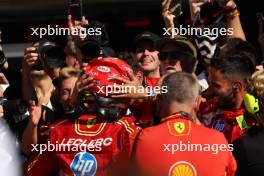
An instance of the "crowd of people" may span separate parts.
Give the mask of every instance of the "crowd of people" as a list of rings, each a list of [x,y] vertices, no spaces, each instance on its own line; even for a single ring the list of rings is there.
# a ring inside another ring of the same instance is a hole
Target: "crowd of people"
[[[0,102],[0,170],[2,175],[42,175],[46,176],[61,175],[80,175],[84,176],[101,175],[122,176],[126,175],[159,176],[167,175],[174,176],[260,176],[264,175],[264,71],[262,66],[264,57],[264,16],[259,18],[259,47],[263,53],[258,53],[256,48],[247,40],[240,21],[240,12],[234,0],[217,1],[224,13],[224,19],[208,25],[203,23],[200,14],[204,4],[212,2],[190,0],[189,3],[193,27],[202,30],[216,28],[232,29],[232,33],[225,35],[198,34],[194,36],[187,36],[178,35],[176,20],[182,12],[178,12],[181,4],[177,4],[172,8],[170,0],[162,0],[162,13],[168,36],[161,36],[149,31],[143,32],[134,37],[132,52],[117,53],[109,45],[109,40],[103,24],[99,22],[90,22],[84,17],[80,20],[74,19],[73,15],[68,15],[68,29],[101,29],[100,35],[72,35],[62,39],[57,36],[48,36],[34,41],[30,47],[25,48],[21,71],[15,76],[10,76],[7,60],[1,47]]]

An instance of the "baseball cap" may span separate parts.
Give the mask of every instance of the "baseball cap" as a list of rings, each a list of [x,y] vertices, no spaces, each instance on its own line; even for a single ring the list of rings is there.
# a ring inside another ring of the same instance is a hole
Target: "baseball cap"
[[[161,39],[157,41],[155,45],[158,51],[160,51],[165,45],[169,43],[173,43],[177,45],[181,49],[186,52],[189,52],[196,60],[197,56],[197,52],[195,47],[186,37],[180,36],[178,35],[173,38],[167,37],[161,38]]]
[[[147,31],[144,32],[139,34],[134,38],[134,43],[133,41],[134,45],[134,48],[136,48],[136,46],[137,46],[139,42],[144,41],[150,41],[154,43],[156,43],[156,40],[157,42],[160,38],[159,36],[151,32]]]

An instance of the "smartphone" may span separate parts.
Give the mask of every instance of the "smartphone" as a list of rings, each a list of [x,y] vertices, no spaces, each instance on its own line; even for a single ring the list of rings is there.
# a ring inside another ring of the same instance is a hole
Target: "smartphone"
[[[73,19],[76,20],[81,21],[82,19],[83,13],[82,0],[70,0],[69,5],[69,13],[71,14]]]

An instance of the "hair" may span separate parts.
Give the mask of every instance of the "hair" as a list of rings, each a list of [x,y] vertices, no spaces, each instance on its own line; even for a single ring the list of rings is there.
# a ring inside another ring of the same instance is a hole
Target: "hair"
[[[232,81],[237,79],[245,83],[246,79],[247,79],[252,75],[255,70],[255,68],[252,63],[250,59],[247,55],[241,54],[236,54],[238,55],[233,55],[225,57],[220,57],[213,59],[212,58],[211,67],[221,71],[220,72],[229,80]]]
[[[187,56],[182,56],[181,60],[180,58],[181,66],[183,71],[189,73],[193,73],[195,72],[197,68],[198,60],[194,59],[193,57],[189,56],[185,55]]]
[[[259,106],[260,110],[255,116],[255,118],[258,124],[259,124],[262,126],[264,126],[264,91],[264,71],[262,70],[263,71],[258,71],[253,74],[249,80],[248,78],[247,87],[247,91],[251,94],[256,98],[257,98],[259,102]]]
[[[122,60],[123,60],[128,64],[130,65],[134,73],[140,72],[138,71],[144,72],[144,71],[140,66],[135,56],[132,52],[128,53],[129,52],[122,52],[124,53],[119,53],[118,56],[118,58],[122,58]]]
[[[224,56],[240,54],[241,53],[248,56],[255,67],[257,64],[257,60],[258,56],[256,48],[249,42],[247,41],[245,41],[239,38],[233,38],[229,40],[228,40],[224,47],[219,53],[220,56],[224,57]]]
[[[81,71],[78,69],[70,67],[66,67],[62,69],[61,69],[59,77],[59,88],[63,80],[73,77],[79,77]]]
[[[70,67],[64,67],[64,68],[60,70],[60,74],[58,80],[58,85],[55,90],[55,91],[54,95],[53,93],[51,99],[53,103],[54,108],[55,106],[55,111],[59,114],[63,112],[65,112],[64,111],[61,104],[60,104],[59,100],[61,88],[61,85],[63,81],[69,78],[74,77],[78,78],[80,75],[81,71],[78,69]]]
[[[163,99],[164,99],[168,102],[175,102],[179,104],[185,104],[194,103],[196,99],[199,94],[199,85],[197,79],[191,74],[183,72],[178,72],[170,74],[164,78],[162,87],[166,86],[167,90],[167,93],[162,93],[161,95]]]

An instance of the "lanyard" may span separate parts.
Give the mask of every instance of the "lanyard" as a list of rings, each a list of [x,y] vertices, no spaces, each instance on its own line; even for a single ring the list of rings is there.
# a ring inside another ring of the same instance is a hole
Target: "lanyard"
[[[161,122],[163,122],[171,119],[180,118],[186,118],[184,119],[192,120],[192,116],[188,113],[181,111],[179,112],[177,112],[167,117],[162,119]]]

